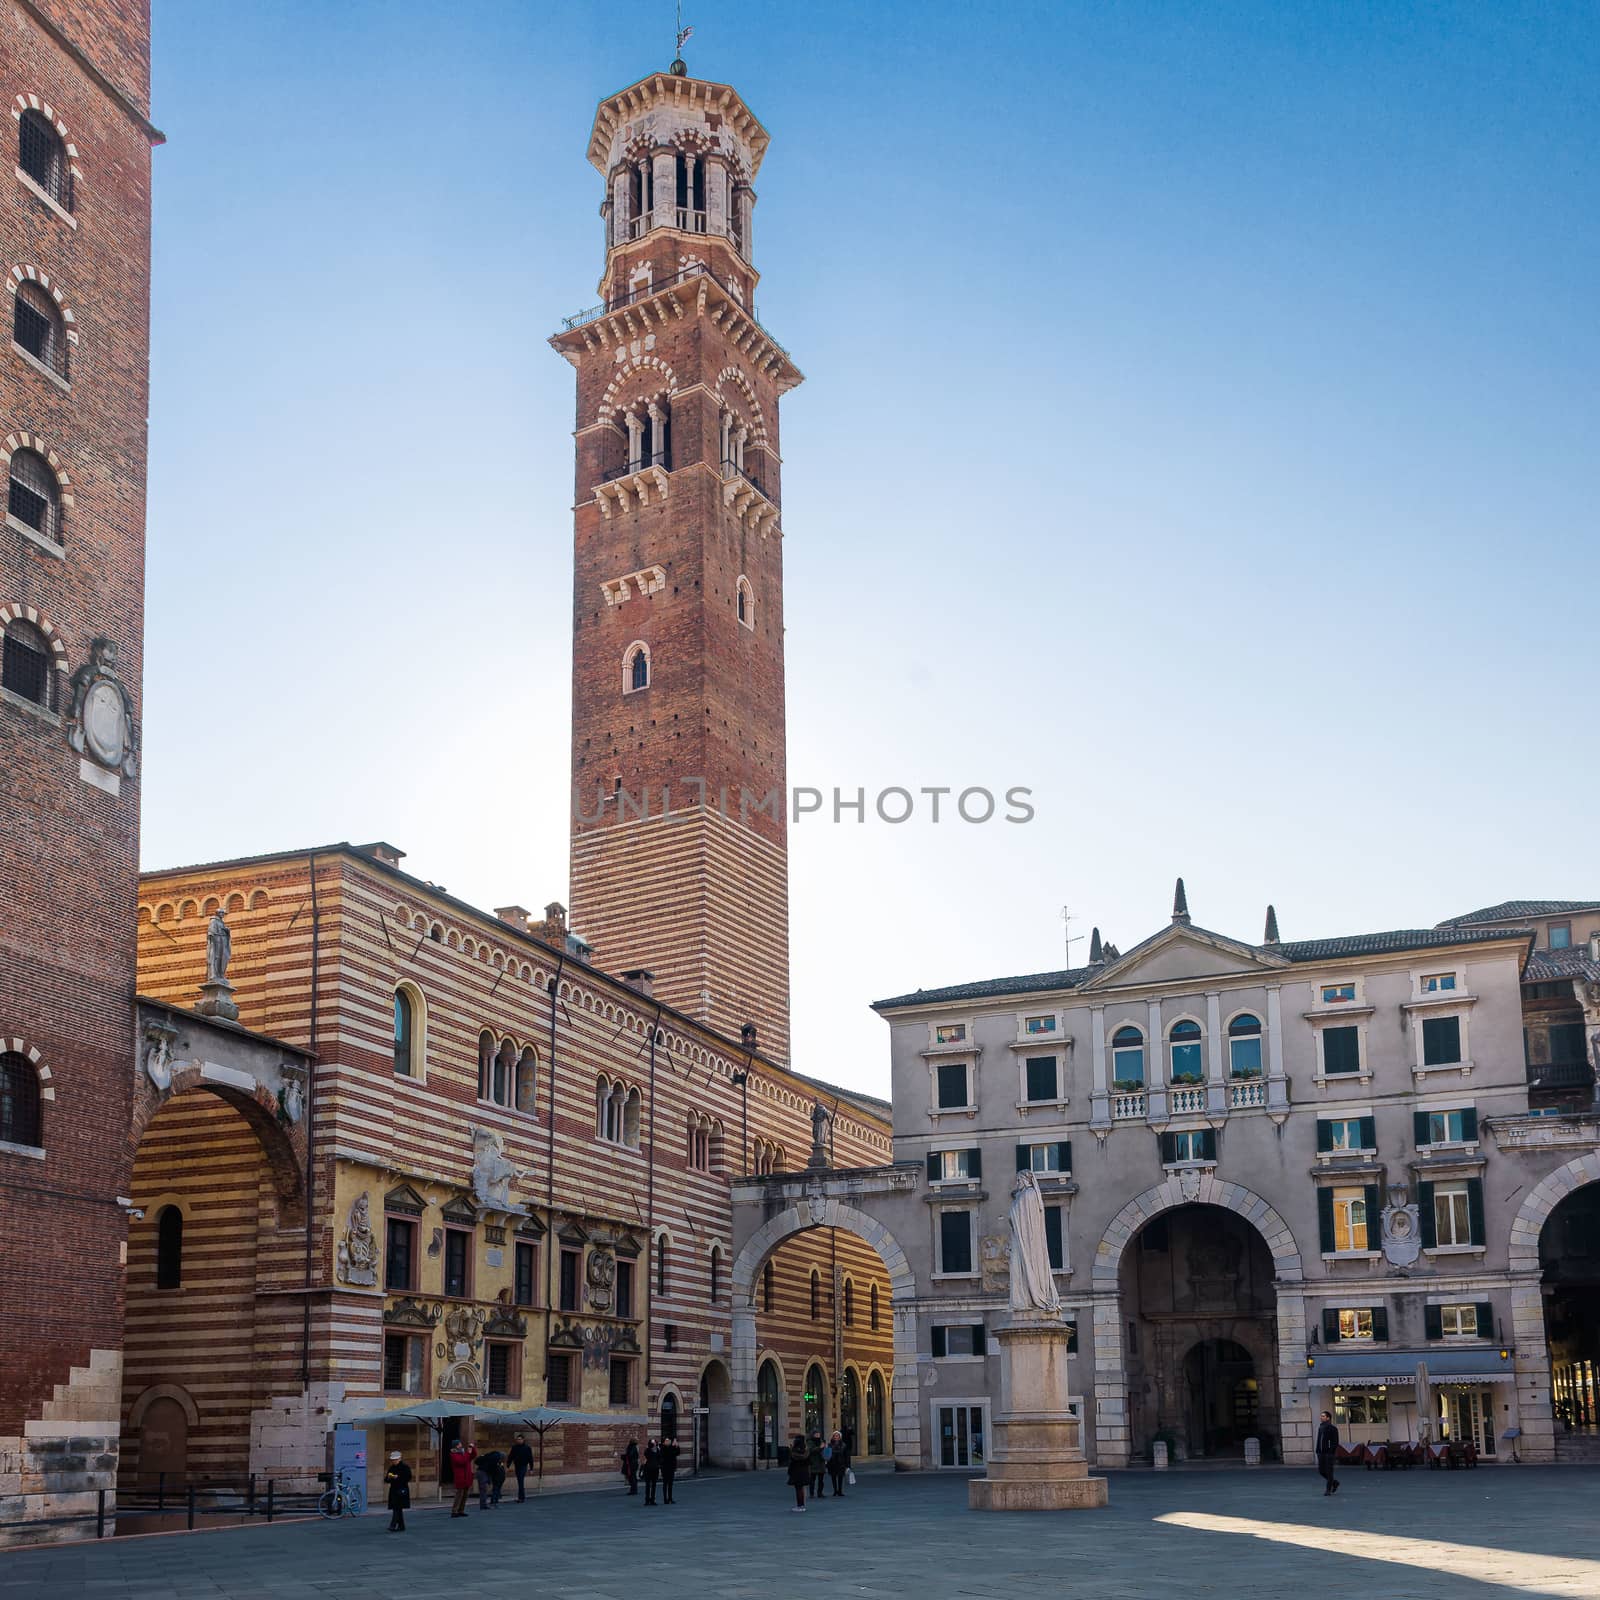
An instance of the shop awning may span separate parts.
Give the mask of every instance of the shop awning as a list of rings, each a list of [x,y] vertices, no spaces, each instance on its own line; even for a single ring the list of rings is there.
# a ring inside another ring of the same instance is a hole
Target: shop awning
[[[1498,1349],[1437,1349],[1314,1353],[1314,1365],[1307,1374],[1311,1386],[1414,1386],[1419,1363],[1426,1363],[1429,1385],[1513,1382],[1516,1376],[1510,1359],[1502,1359]]]

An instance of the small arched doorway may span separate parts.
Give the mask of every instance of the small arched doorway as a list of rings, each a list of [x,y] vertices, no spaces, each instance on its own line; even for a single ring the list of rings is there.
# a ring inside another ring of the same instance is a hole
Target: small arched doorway
[[[846,1367],[840,1394],[840,1415],[836,1426],[844,1434],[846,1445],[852,1455],[859,1447],[861,1438],[860,1417],[861,1398],[859,1377],[855,1367]]]
[[[1568,1195],[1554,1208],[1540,1233],[1539,1248],[1545,1323],[1551,1369],[1551,1386],[1558,1454],[1563,1440],[1577,1435],[1600,1436],[1600,1183],[1592,1183]]]
[[[176,1398],[162,1397],[152,1401],[144,1411],[139,1427],[138,1481],[141,1486],[153,1486],[163,1479],[170,1486],[182,1484],[187,1472],[188,1418],[184,1407]]]
[[[1251,1353],[1234,1341],[1222,1337],[1198,1341],[1186,1354],[1184,1365],[1188,1451],[1191,1457],[1243,1454],[1243,1440],[1258,1433],[1260,1406],[1259,1386]]]
[[[829,1413],[826,1375],[820,1363],[814,1362],[807,1368],[803,1401],[804,1428],[808,1437],[815,1433],[827,1434],[829,1430]]]
[[[677,1394],[668,1390],[661,1396],[660,1411],[660,1438],[664,1440],[669,1438],[678,1439],[679,1406]]]
[[[786,1421],[781,1378],[775,1362],[769,1359],[760,1364],[758,1382],[757,1421],[756,1437],[758,1458],[767,1461],[774,1460]],[[786,1445],[789,1441],[784,1437],[781,1441]]]
[[[870,1457],[885,1454],[886,1442],[886,1400],[885,1387],[881,1374],[875,1370],[869,1376],[867,1386],[867,1411],[866,1452]]]
[[[731,1406],[731,1380],[726,1364],[713,1359],[705,1368],[700,1379],[697,1436],[700,1466],[732,1465],[733,1441]]]

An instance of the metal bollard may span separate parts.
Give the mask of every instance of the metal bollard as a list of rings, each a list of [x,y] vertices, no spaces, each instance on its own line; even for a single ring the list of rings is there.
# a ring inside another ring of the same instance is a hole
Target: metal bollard
[[[1168,1470],[1169,1463],[1167,1443],[1163,1440],[1156,1440],[1153,1445],[1153,1465],[1155,1470],[1162,1471]]]
[[[106,1494],[105,1488],[100,1488],[97,1493],[96,1539],[104,1538],[105,1530]]]

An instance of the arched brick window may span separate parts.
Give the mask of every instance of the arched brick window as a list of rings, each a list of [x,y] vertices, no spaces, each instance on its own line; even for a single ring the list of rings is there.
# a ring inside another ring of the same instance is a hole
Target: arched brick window
[[[820,1320],[821,1314],[821,1283],[820,1274],[817,1269],[813,1269],[810,1276],[809,1310],[811,1320],[816,1321]]]
[[[175,1289],[181,1287],[184,1219],[181,1210],[176,1205],[167,1205],[158,1214],[156,1223],[157,1243],[156,1288],[161,1289]]]
[[[44,457],[31,449],[19,448],[11,455],[8,500],[8,514],[56,544],[62,543],[60,486],[55,472]]]
[[[53,296],[36,282],[24,281],[17,286],[14,295],[13,337],[17,345],[64,380],[67,376],[67,341],[64,320]]]
[[[764,1312],[769,1313],[773,1310],[775,1289],[775,1269],[773,1261],[769,1258],[763,1269],[762,1292],[762,1308]]]
[[[19,144],[17,165],[52,200],[69,212],[73,209],[72,177],[66,144],[54,123],[40,111],[30,108],[22,112],[19,121]]]
[[[713,1245],[710,1254],[710,1300],[714,1304],[720,1299],[721,1291],[721,1280],[722,1254],[720,1247]]]
[[[417,1078],[423,1077],[423,1060],[422,1043],[424,1011],[420,993],[413,985],[407,983],[399,985],[394,992],[393,1017],[393,1070],[398,1075]]]
[[[631,646],[625,659],[624,676],[624,692],[633,692],[645,689],[650,685],[651,669],[650,654],[647,646],[641,642]]]
[[[33,1062],[25,1055],[18,1052],[0,1053],[0,1142],[32,1148],[42,1148],[42,1138],[39,1079]]]
[[[54,667],[51,647],[41,629],[21,618],[15,618],[5,625],[0,657],[0,685],[7,691],[51,711],[58,709],[58,673]]]

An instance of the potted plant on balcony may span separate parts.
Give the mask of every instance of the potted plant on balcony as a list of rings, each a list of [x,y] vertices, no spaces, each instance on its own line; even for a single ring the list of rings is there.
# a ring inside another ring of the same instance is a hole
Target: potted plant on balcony
[[[1199,1072],[1185,1071],[1173,1073],[1170,1081],[1175,1086],[1200,1085],[1203,1081],[1203,1077]]]
[[[1234,1081],[1248,1081],[1261,1079],[1262,1069],[1258,1066],[1248,1066],[1232,1068],[1231,1076]]]
[[[1144,1091],[1144,1083],[1142,1079],[1128,1078],[1117,1078],[1112,1081],[1112,1090],[1117,1093],[1132,1093]]]

